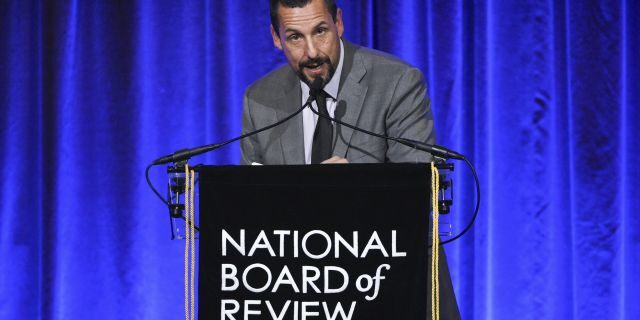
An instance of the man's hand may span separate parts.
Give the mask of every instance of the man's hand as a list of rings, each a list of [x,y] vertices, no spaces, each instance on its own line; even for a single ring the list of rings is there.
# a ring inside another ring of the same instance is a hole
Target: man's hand
[[[320,163],[323,164],[347,164],[349,163],[347,159],[338,156],[334,156]]]

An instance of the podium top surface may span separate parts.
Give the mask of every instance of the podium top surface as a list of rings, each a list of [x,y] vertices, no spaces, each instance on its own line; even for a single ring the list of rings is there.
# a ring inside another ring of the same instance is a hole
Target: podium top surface
[[[430,176],[430,164],[406,164],[357,164],[293,165],[243,166],[198,166],[201,181],[212,180],[219,184],[231,184],[272,185],[277,184],[327,186],[339,184],[343,187],[367,185],[404,186],[415,184],[423,185],[429,182]]]

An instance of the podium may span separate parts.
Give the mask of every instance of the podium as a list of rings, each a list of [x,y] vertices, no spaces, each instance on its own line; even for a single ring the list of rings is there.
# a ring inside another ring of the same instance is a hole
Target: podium
[[[199,272],[199,319],[430,319],[431,298],[430,237],[430,168],[428,164],[351,164],[347,165],[242,166],[205,166],[199,168],[200,219]],[[440,250],[440,319],[458,319],[459,315],[444,255]]]

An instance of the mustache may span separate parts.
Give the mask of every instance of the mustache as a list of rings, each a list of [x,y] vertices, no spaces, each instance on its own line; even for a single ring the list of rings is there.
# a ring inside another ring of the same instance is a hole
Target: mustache
[[[307,60],[299,63],[299,65],[300,69],[307,68],[308,68],[315,65],[320,65],[326,63],[330,65],[331,63],[330,59],[327,57],[317,57],[319,58],[311,59]]]

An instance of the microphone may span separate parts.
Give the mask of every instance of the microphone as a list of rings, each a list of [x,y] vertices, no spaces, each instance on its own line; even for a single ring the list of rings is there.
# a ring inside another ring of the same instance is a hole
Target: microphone
[[[435,156],[446,159],[465,160],[465,156],[459,153],[439,145],[429,144],[422,142],[410,139],[404,138],[395,138],[390,140],[398,142],[402,144],[419,150],[428,152]]]
[[[337,106],[335,112],[336,116],[335,118],[329,117],[331,116],[321,114],[312,108],[310,108],[313,113],[321,117],[328,119],[333,122],[363,133],[369,135],[387,140],[394,141],[409,147],[430,153],[434,156],[446,159],[450,159],[465,160],[464,155],[441,146],[429,144],[411,139],[394,137],[384,135],[372,132],[344,122],[337,119],[344,117],[345,109],[344,102],[340,101]]]
[[[309,97],[305,103],[298,110],[279,121],[267,126],[247,133],[221,143],[211,144],[189,149],[182,149],[168,155],[159,158],[153,161],[150,165],[159,165],[171,162],[175,163],[187,160],[194,156],[209,152],[231,143],[254,135],[273,128],[285,122],[286,122],[300,113],[316,99],[318,93],[322,90],[324,82],[321,77],[316,77],[310,86]]]
[[[309,94],[309,98],[313,97],[314,101],[317,96],[317,94],[321,92],[323,90],[324,84],[324,80],[320,77],[316,77],[309,87],[310,89]]]

